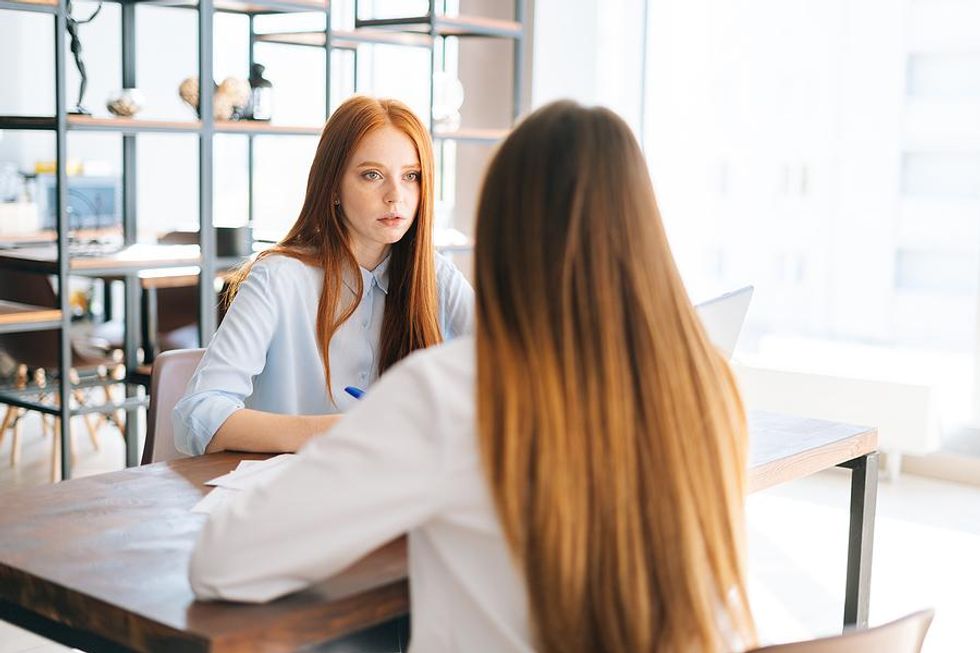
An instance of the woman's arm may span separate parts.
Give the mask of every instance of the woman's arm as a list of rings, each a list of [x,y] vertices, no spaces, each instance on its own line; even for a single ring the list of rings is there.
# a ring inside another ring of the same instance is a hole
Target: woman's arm
[[[285,289],[293,275],[302,272],[302,263],[277,256],[257,262],[241,287],[192,378],[183,397],[176,404],[173,414],[175,444],[178,450],[193,456],[227,449],[267,452],[294,451],[312,435],[330,427],[337,418],[330,416],[304,416],[284,415],[245,409],[245,400],[254,393],[253,379],[265,369],[269,349],[275,338],[288,337],[283,331],[282,313],[302,309],[288,299],[291,295]]]
[[[424,372],[420,353],[390,369],[327,438],[315,438],[269,482],[246,490],[209,517],[190,558],[189,579],[197,598],[263,602],[296,590],[338,572],[372,550],[429,519],[453,493],[448,487],[443,434],[455,426],[440,421],[440,402],[449,392],[449,401],[467,401],[467,390],[452,395],[452,389],[472,387],[463,382],[437,386],[430,374]]]
[[[307,416],[283,415],[243,408],[232,413],[215,434],[205,449],[205,453],[213,453],[225,450],[256,452],[295,452],[312,437],[329,429],[340,420],[341,415],[317,415]]]

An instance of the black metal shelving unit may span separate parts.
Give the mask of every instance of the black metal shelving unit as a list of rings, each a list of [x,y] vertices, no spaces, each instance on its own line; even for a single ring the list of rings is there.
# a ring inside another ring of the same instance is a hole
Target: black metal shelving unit
[[[200,120],[166,121],[68,115],[65,83],[67,8],[65,0],[0,0],[0,9],[50,14],[53,19],[55,58],[55,116],[0,116],[0,129],[50,131],[56,136],[56,239],[53,259],[48,255],[36,260],[8,256],[0,260],[0,267],[56,276],[58,280],[58,319],[33,320],[29,311],[7,316],[0,328],[4,332],[57,329],[59,333],[59,367],[57,372],[59,407],[41,401],[40,396],[52,389],[0,387],[0,403],[60,417],[61,478],[71,478],[70,440],[72,415],[125,411],[126,466],[139,464],[137,411],[148,404],[141,387],[149,377],[139,364],[140,324],[140,270],[197,265],[201,279],[214,279],[217,262],[213,224],[213,140],[216,133],[246,133],[251,141],[255,135],[317,135],[321,127],[298,127],[219,121],[213,119],[211,93],[200,93]],[[190,133],[199,135],[199,250],[195,258],[147,261],[145,265],[132,262],[76,265],[81,261],[71,259],[68,240],[67,199],[67,138],[69,132],[99,132],[120,134],[122,142],[122,206],[123,248],[135,245],[137,232],[136,171],[137,134],[147,133]],[[70,398],[73,389],[87,385],[71,385],[68,372],[71,365],[71,314],[67,281],[70,276],[111,277],[124,279],[124,323],[125,399],[98,406],[72,408]],[[215,12],[233,12],[251,16],[290,12],[323,13],[329,25],[329,2],[325,0],[278,1],[198,0],[193,2],[165,0],[116,0],[121,7],[121,55],[123,88],[136,87],[136,7],[142,3],[196,11],[198,18],[199,79],[212,79],[213,43],[213,17]],[[212,292],[200,292],[199,321],[201,342],[206,343],[216,328],[216,295]],[[210,288],[210,283],[201,283],[201,288]]]
[[[2,331],[58,328],[60,349],[58,380],[59,407],[41,403],[31,391],[0,388],[0,403],[18,406],[60,417],[61,462],[62,478],[71,477],[70,416],[94,412],[126,411],[126,466],[139,464],[137,411],[148,403],[140,389],[149,375],[139,364],[141,270],[197,265],[201,289],[210,288],[218,266],[213,225],[213,151],[215,134],[241,134],[248,138],[248,224],[254,223],[254,139],[258,136],[290,135],[318,136],[323,126],[292,126],[246,121],[220,121],[213,118],[213,96],[201,84],[199,120],[169,121],[68,115],[65,82],[66,0],[0,0],[0,9],[47,13],[54,19],[56,112],[54,116],[0,116],[0,129],[50,131],[56,134],[57,257],[47,261],[4,260],[0,253],[0,269],[8,267],[57,276],[60,319],[2,324]],[[68,240],[66,151],[68,132],[109,132],[122,137],[122,214],[124,247],[137,243],[136,135],[146,133],[192,133],[199,138],[199,253],[196,260],[148,261],[146,265],[79,265],[71,259]],[[145,4],[197,11],[198,20],[199,80],[212,79],[214,12],[231,12],[249,16],[249,64],[254,63],[255,44],[264,43],[320,48],[325,58],[325,108],[329,115],[331,104],[331,52],[338,49],[354,53],[354,91],[360,90],[356,74],[358,49],[364,45],[381,44],[428,49],[431,80],[444,58],[446,39],[456,38],[510,39],[514,48],[512,122],[524,109],[523,79],[526,36],[525,30],[526,0],[514,0],[514,21],[468,16],[446,16],[438,10],[437,0],[429,0],[427,15],[384,19],[361,19],[359,1],[354,0],[355,29],[332,29],[330,0],[111,0],[121,5],[122,83],[124,88],[137,87],[135,8]],[[72,275],[123,278],[125,287],[124,322],[125,400],[97,407],[71,408],[68,370],[71,365],[71,314],[67,280]],[[318,31],[255,33],[255,16],[295,12],[323,14],[325,29]],[[505,137],[510,127],[437,131],[430,111],[429,127],[438,148],[451,141],[492,145]],[[200,342],[207,343],[216,328],[216,293],[201,291],[199,310]],[[445,249],[458,252],[469,248],[457,246]],[[430,109],[435,89],[430,81]]]

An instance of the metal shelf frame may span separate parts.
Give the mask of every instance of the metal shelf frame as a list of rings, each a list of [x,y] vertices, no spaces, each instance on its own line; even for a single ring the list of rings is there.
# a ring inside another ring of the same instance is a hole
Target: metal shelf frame
[[[213,224],[213,158],[215,134],[243,135],[248,141],[248,224],[254,224],[254,138],[279,135],[318,136],[323,126],[289,126],[251,122],[216,121],[213,117],[213,98],[210,92],[200,93],[200,121],[161,121],[73,116],[67,113],[66,67],[67,0],[0,0],[0,9],[51,14],[54,33],[55,116],[0,116],[0,129],[54,131],[56,138],[56,262],[35,265],[7,260],[3,265],[57,276],[59,320],[3,326],[2,332],[53,329],[59,330],[59,368],[49,392],[57,391],[61,406],[43,405],[20,393],[0,388],[0,402],[60,416],[61,462],[62,478],[71,478],[70,441],[71,415],[126,410],[126,466],[138,465],[139,459],[136,411],[146,406],[147,398],[139,396],[139,384],[147,380],[145,367],[138,364],[141,312],[139,271],[130,266],[71,267],[68,237],[67,200],[67,139],[69,132],[118,132],[122,141],[122,210],[124,246],[137,242],[137,189],[136,185],[137,135],[143,133],[193,133],[199,139],[199,194],[200,260],[194,263],[200,269],[201,288],[210,288],[218,265]],[[355,30],[332,29],[330,0],[111,0],[121,5],[121,58],[123,87],[136,87],[136,8],[141,5],[164,6],[197,11],[199,79],[213,78],[213,28],[215,12],[240,13],[249,16],[249,65],[254,64],[256,43],[269,43],[322,49],[326,62],[324,84],[326,119],[331,107],[331,51],[341,50],[354,52],[354,91],[360,91],[357,76],[357,52],[360,45],[381,44],[426,48],[429,52],[430,80],[443,66],[447,38],[495,38],[512,40],[514,49],[512,123],[524,111],[524,82],[527,0],[514,0],[514,21],[506,21],[468,16],[439,15],[436,0],[429,0],[427,15],[392,19],[360,19],[360,1],[354,0]],[[67,371],[71,365],[69,276],[114,276],[124,279],[124,348],[126,371],[126,400],[101,407],[73,409]],[[327,27],[321,31],[292,33],[255,33],[255,16],[291,12],[321,13]],[[461,129],[455,132],[437,132],[431,112],[434,90],[431,81],[429,127],[437,148],[452,142],[493,144],[505,137],[508,129]],[[201,291],[199,310],[200,343],[205,347],[216,329],[216,293]],[[148,265],[146,269],[188,265],[184,262],[169,265]]]
[[[199,176],[200,260],[196,262],[203,279],[213,279],[217,262],[213,224],[213,142],[215,133],[243,133],[249,137],[249,221],[252,222],[252,138],[261,135],[318,135],[321,128],[268,125],[260,123],[239,124],[214,120],[212,93],[201,93],[201,119],[197,121],[159,121],[67,115],[66,64],[67,0],[0,0],[0,10],[48,13],[53,19],[54,42],[55,116],[0,116],[0,129],[53,131],[56,138],[56,259],[52,262],[6,260],[2,266],[57,276],[59,320],[13,322],[0,327],[2,333],[57,329],[59,333],[59,367],[52,384],[45,390],[0,388],[0,402],[60,417],[61,477],[71,478],[70,442],[71,415],[125,410],[127,415],[125,433],[127,467],[139,464],[137,411],[147,405],[147,398],[140,397],[138,380],[145,380],[145,373],[138,365],[138,349],[141,332],[139,271],[131,266],[107,265],[72,269],[68,239],[67,202],[67,138],[69,132],[118,132],[122,141],[122,213],[124,246],[135,244],[137,235],[136,136],[142,133],[197,133],[199,141]],[[72,408],[70,398],[73,389],[65,372],[71,367],[71,313],[67,289],[69,276],[112,276],[124,279],[124,348],[126,397],[123,401],[96,407]],[[215,11],[248,14],[251,28],[254,15],[293,12],[324,12],[329,25],[329,0],[120,0],[122,86],[136,87],[136,7],[145,4],[196,10],[198,19],[198,79],[213,78],[213,18]],[[199,309],[200,342],[207,344],[216,327],[216,294],[202,291]],[[59,394],[59,407],[36,401],[42,392]],[[151,266],[147,269],[187,265],[183,262]],[[255,40],[250,38],[250,64]],[[326,101],[329,108],[329,70]]]

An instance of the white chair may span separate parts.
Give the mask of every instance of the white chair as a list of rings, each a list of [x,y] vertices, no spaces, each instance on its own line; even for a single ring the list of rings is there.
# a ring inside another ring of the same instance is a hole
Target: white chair
[[[748,653],[919,653],[934,614],[932,610],[917,612],[900,619],[881,626],[864,630],[856,630],[837,636],[807,641],[765,647],[752,650]]]
[[[205,349],[181,349],[164,352],[155,358],[151,377],[150,396],[150,403],[147,420],[147,431],[141,465],[187,457],[178,451],[174,444],[172,420],[171,414],[175,405],[184,392],[204,353]]]

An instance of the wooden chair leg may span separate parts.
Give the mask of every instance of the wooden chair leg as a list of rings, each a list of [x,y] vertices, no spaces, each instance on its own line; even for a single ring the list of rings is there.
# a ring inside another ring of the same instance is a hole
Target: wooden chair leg
[[[86,414],[81,416],[83,420],[91,442],[97,452],[100,448],[97,431],[97,425],[92,420],[95,416],[91,414]],[[80,389],[76,388],[72,391],[72,395],[79,407],[86,407],[86,402],[84,392]],[[77,370],[73,368],[69,371],[69,379],[72,384],[77,385],[80,380]]]
[[[103,381],[103,390],[106,404],[115,402],[109,382],[109,372],[104,366],[98,369],[99,378]],[[122,437],[125,437],[125,423],[122,410],[118,410],[104,415],[106,422],[112,422],[119,431]],[[111,378],[118,381],[122,381],[125,377],[125,367],[122,365],[117,365],[113,370]]]
[[[0,423],[0,444],[1,444],[8,429],[12,424],[15,416],[16,408],[8,405],[2,423]]]
[[[9,425],[13,427],[13,433],[11,453],[11,466],[16,466],[20,460],[21,418],[26,411],[20,408],[10,406],[4,421],[4,426],[8,426],[8,417],[9,419]],[[17,368],[15,378],[15,388],[21,389],[26,387],[27,383],[28,367],[24,364],[20,364]]]
[[[61,421],[59,417],[54,417],[54,436],[52,440],[52,445],[51,450],[52,454],[51,463],[50,482],[55,483],[61,480],[61,436],[60,429]]]
[[[15,466],[19,463],[20,457],[21,423],[21,418],[23,415],[22,409],[18,408],[13,423],[13,434],[11,454],[11,466]]]

